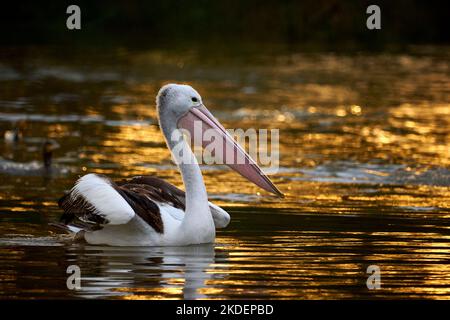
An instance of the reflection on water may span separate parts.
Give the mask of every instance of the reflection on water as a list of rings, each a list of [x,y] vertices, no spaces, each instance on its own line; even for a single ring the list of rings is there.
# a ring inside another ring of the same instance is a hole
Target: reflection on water
[[[85,62],[86,52],[69,53],[50,48],[4,48],[0,50],[0,133],[11,130],[15,121],[26,119],[24,139],[16,144],[0,142],[0,277],[0,297],[25,298],[118,298],[125,299],[278,298],[450,298],[450,124],[449,49],[428,47],[412,49],[408,54],[352,54],[258,53],[225,57],[167,51],[127,51],[89,52],[91,59]],[[78,176],[87,172],[103,173],[118,178],[141,174],[156,174],[180,186],[181,182],[157,125],[153,98],[160,86],[170,81],[189,82],[203,94],[207,106],[229,128],[280,128],[280,169],[273,179],[287,197],[281,200],[265,193],[223,167],[204,167],[205,180],[211,198],[232,214],[230,227],[218,232],[216,244],[183,248],[117,248],[70,244],[47,225],[61,214],[55,202]],[[54,174],[41,175],[30,169],[42,167],[40,149],[46,138],[53,138],[62,146],[54,152]],[[82,273],[82,290],[72,291],[66,288],[67,266],[79,265]],[[374,291],[366,288],[367,266],[377,264],[381,268],[382,289]]]

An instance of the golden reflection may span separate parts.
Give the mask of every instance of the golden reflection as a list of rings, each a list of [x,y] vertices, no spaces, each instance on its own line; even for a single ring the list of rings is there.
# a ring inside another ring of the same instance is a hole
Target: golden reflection
[[[27,212],[36,211],[35,209],[28,207],[1,207],[1,210],[9,211],[14,212]]]
[[[358,115],[358,116],[362,114],[362,108],[360,106],[356,105],[353,105],[349,108],[351,108],[351,113],[354,115]]]
[[[277,298],[281,299],[324,298],[448,298],[450,294],[449,240],[450,190],[447,177],[450,164],[450,105],[448,101],[448,65],[446,61],[428,57],[390,54],[345,56],[328,53],[319,55],[295,54],[270,58],[270,63],[255,66],[225,65],[227,76],[221,76],[221,71],[202,64],[202,71],[209,76],[190,81],[204,96],[209,109],[229,128],[280,129],[280,171],[271,177],[286,195],[284,199],[272,197],[225,167],[203,167],[204,178],[211,200],[231,213],[232,221],[228,228],[218,231],[215,249],[198,254],[163,250],[128,248],[122,250],[70,246],[48,241],[47,221],[57,221],[61,213],[55,201],[73,182],[76,177],[56,177],[49,182],[37,177],[12,177],[2,173],[3,183],[0,190],[1,210],[0,282],[9,286],[0,288],[0,297],[16,295],[25,280],[53,289],[54,274],[62,274],[61,284],[65,285],[65,269],[53,261],[83,264],[85,290],[72,294],[78,297],[110,297],[122,299],[174,299]],[[157,123],[154,97],[161,84],[175,81],[182,69],[184,76],[198,69],[198,56],[191,51],[180,54],[152,51],[129,54],[130,70],[141,70],[151,78],[142,81],[137,77],[108,93],[118,99],[107,105],[84,107],[72,112],[97,117],[95,122],[34,122],[32,135],[42,138],[46,135],[64,142],[54,156],[58,164],[76,166],[80,172],[97,172],[119,178],[142,174],[156,174],[182,188],[181,178],[172,161]],[[369,264],[379,264],[382,271],[382,289],[372,293],[365,287],[366,269]],[[29,296],[46,297],[50,289],[24,288]],[[15,151],[28,160],[40,159],[20,147]],[[104,87],[93,88],[88,84],[94,95],[96,89],[100,102],[104,97]],[[64,298],[69,293],[63,291],[52,294]],[[49,249],[57,244],[62,251],[53,252]],[[47,278],[46,269],[51,269],[52,281]],[[34,148],[39,142],[30,138]]]

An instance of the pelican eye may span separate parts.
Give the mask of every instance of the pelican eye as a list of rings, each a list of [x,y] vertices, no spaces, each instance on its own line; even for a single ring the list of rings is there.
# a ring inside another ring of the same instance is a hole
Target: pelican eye
[[[191,98],[192,102],[198,102],[198,98],[194,97]]]

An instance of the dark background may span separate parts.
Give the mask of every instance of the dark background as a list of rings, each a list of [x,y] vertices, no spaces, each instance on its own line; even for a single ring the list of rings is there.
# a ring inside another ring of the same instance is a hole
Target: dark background
[[[326,0],[308,0],[304,1],[284,0],[279,1],[241,0],[212,0],[105,1],[75,1],[18,1],[1,4],[0,15],[1,45],[70,44],[74,45],[131,46],[147,48],[165,46],[201,46],[211,45],[227,47],[258,46],[262,47],[277,44],[290,47],[309,47],[322,49],[357,48],[381,48],[414,44],[449,44],[449,11],[445,1],[403,0],[352,1]],[[82,20],[82,31],[71,31],[66,28],[66,7],[72,3],[81,6]],[[382,22],[382,30],[369,31],[366,27],[366,9],[371,3],[381,6]]]

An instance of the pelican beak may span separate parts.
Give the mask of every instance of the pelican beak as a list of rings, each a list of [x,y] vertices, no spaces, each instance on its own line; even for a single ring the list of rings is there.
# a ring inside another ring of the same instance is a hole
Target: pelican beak
[[[253,183],[265,190],[284,198],[284,196],[261,169],[257,164],[246,152],[232,137],[219,122],[209,111],[203,104],[198,107],[193,107],[184,115],[178,121],[178,127],[187,130],[190,134],[191,142],[195,142],[195,132],[194,128],[201,128],[201,133],[203,138],[206,131],[212,129],[218,131],[214,136],[219,136],[222,141],[221,145],[223,149],[221,154],[214,153],[215,159],[217,163],[225,164]],[[206,141],[202,138],[201,141],[204,148],[209,145],[212,141]]]

